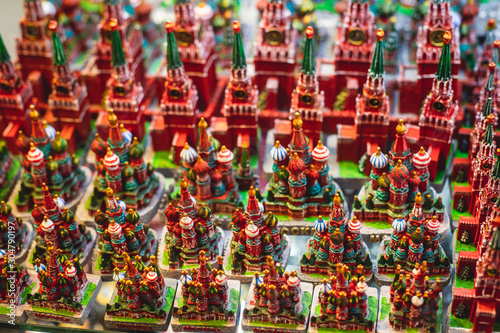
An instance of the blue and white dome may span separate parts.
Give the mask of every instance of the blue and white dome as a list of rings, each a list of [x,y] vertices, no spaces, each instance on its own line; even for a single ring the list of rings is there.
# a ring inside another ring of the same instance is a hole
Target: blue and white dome
[[[256,276],[253,278],[253,282],[256,287],[258,287],[264,282],[262,277],[259,275],[260,276]]]
[[[287,152],[285,148],[281,145],[279,141],[276,141],[275,146],[271,149],[270,154],[273,160],[279,162],[279,161],[283,161],[287,156]]]
[[[44,127],[44,129],[46,133],[50,140],[50,142],[53,142],[56,136],[56,131],[54,127],[49,124],[45,124]]]
[[[7,252],[3,249],[0,249],[0,259],[5,257],[6,253]]]
[[[40,264],[35,266],[34,269],[37,273],[40,273],[40,271],[46,271],[46,266],[44,264],[40,263]]]
[[[55,196],[54,201],[61,211],[65,206],[65,200],[58,196]]]
[[[133,139],[133,137],[132,133],[121,125],[120,126],[120,130],[123,137],[127,143],[127,145],[130,145]]]
[[[117,201],[118,205],[122,208],[123,212],[126,212],[127,210],[127,208],[126,203],[125,203],[122,201],[118,199]]]
[[[374,168],[380,169],[384,168],[387,164],[388,163],[388,159],[386,155],[382,153],[380,147],[379,147],[375,153],[371,155],[370,160],[370,162]]]
[[[180,156],[183,161],[187,163],[193,163],[197,160],[198,156],[198,154],[194,148],[190,147],[188,143],[186,142],[184,147],[182,151],[180,152]]]
[[[323,283],[320,287],[320,292],[322,292],[328,294],[331,289],[331,285],[328,283],[324,284]]]
[[[114,273],[113,278],[114,281],[117,282],[125,278],[124,274],[121,272],[117,272],[119,273]]]
[[[320,216],[314,223],[314,228],[316,232],[323,232],[327,229],[327,225],[325,220]]]
[[[398,218],[393,220],[392,227],[394,231],[399,233],[405,231],[406,227],[406,223],[404,219],[400,216]]]
[[[190,285],[188,284],[192,281],[192,277],[188,274],[181,276],[180,280],[181,284],[186,285],[184,286]]]

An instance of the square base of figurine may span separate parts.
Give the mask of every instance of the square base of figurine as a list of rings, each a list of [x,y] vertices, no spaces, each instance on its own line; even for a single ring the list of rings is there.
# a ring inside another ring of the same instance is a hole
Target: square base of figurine
[[[16,305],[12,308],[9,307],[9,304],[5,303],[0,303],[0,322],[17,323],[24,323],[27,319],[27,315],[25,311],[27,304],[27,295],[31,293],[33,289],[38,289],[39,282],[37,276],[37,274],[33,271],[28,271],[30,278],[30,283],[24,289],[21,293],[21,304]]]
[[[224,253],[224,258],[223,262],[225,270],[225,273],[229,278],[237,280],[243,283],[250,283],[254,277],[255,271],[249,271],[244,274],[234,274],[231,269],[231,265],[232,259],[231,254],[231,249],[232,235],[231,238],[227,241],[226,246]],[[283,251],[281,266],[286,267],[290,254],[291,249],[291,245],[289,237],[287,235],[283,235],[286,241],[286,246]]]
[[[392,283],[394,278],[394,274],[380,274],[378,271],[378,265],[376,264],[374,268],[374,275],[375,283],[380,286],[390,286]],[[440,280],[440,286],[443,287],[449,284],[451,278],[452,268],[450,265],[450,269],[447,274],[441,275],[429,275],[429,282],[435,282],[437,276],[439,276]],[[378,259],[379,259],[384,250],[384,243],[388,242],[387,246],[389,246],[391,238],[386,236],[380,243],[379,249],[377,253],[377,257],[374,261],[374,263],[378,263]],[[442,253],[446,255],[443,248],[441,248]],[[440,248],[441,246],[439,243],[438,245]]]
[[[373,332],[375,331],[379,308],[378,305],[378,292],[377,288],[369,287],[367,288],[366,293],[368,300],[368,314],[366,319],[372,321],[372,327],[370,328],[363,329],[354,322],[352,323],[345,323],[340,327],[322,327],[320,328],[312,326],[313,318],[321,318],[321,307],[319,299],[319,295],[322,285],[316,285],[314,289],[313,299],[311,309],[311,314],[310,321],[308,329],[308,333],[338,332],[345,331],[350,331],[352,330],[358,332]]]
[[[174,312],[172,315],[171,322],[171,327],[174,332],[195,332],[200,333],[209,332],[232,333],[236,333],[238,326],[238,321],[240,312],[239,305],[240,307],[241,286],[240,282],[235,280],[228,280],[229,299],[230,303],[229,308],[233,311],[235,316],[233,321],[229,322],[226,320],[211,320],[207,321],[191,319],[179,319]],[[174,308],[178,308],[182,306],[181,302],[183,302],[182,293],[182,288],[179,281],[174,304]]]
[[[101,261],[99,245],[98,242],[94,248],[92,257],[91,270],[92,273],[101,277],[103,281],[112,281],[114,273],[107,274],[101,273],[100,265]],[[154,240],[151,248],[150,255],[157,253],[158,240],[156,231],[150,228],[147,236],[152,235]],[[151,262],[148,260],[143,263],[147,265]],[[124,268],[119,271],[121,272],[125,272],[127,268]]]
[[[104,318],[105,326],[111,329],[120,330],[157,331],[163,331],[167,330],[169,324],[171,312],[175,298],[177,285],[177,280],[168,278],[164,278],[165,286],[163,296],[165,300],[165,304],[163,308],[165,310],[166,314],[165,318],[160,319],[154,318],[144,318],[144,315],[139,314],[138,318],[114,316],[106,312]],[[117,299],[117,290],[115,286],[109,304],[114,304]]]
[[[302,296],[301,298],[303,307],[301,314],[303,314],[305,318],[304,324],[274,323],[250,320],[243,315],[242,318],[242,327],[243,331],[256,332],[265,332],[267,331],[281,333],[304,333],[307,331],[308,327],[309,316],[311,309],[313,290],[313,284],[301,282],[300,285]],[[252,281],[245,304],[245,310],[252,311],[255,306],[254,289],[256,284]]]
[[[16,185],[20,176],[21,172],[21,162],[19,159],[12,157],[12,164],[7,172],[6,179],[4,185],[0,189],[0,200],[3,200],[7,202],[9,197],[11,196],[12,192]]]
[[[137,211],[140,217],[141,222],[148,224],[154,217],[158,211],[159,205],[165,191],[165,177],[160,173],[155,171],[154,173],[158,179],[159,185],[148,206],[141,209]],[[91,183],[86,189],[84,196],[79,204],[76,209],[76,216],[78,216],[78,221],[87,225],[95,228],[96,224],[94,218],[86,207],[86,205],[93,193],[94,189],[93,182],[95,177],[93,177]]]
[[[49,308],[34,306],[27,304],[25,310],[29,318],[35,319],[39,319],[51,322],[58,322],[79,325],[83,325],[89,315],[101,287],[102,281],[98,275],[86,274],[88,282],[85,292],[85,295],[82,300],[82,308],[79,315],[71,312],[62,310],[56,311]],[[33,289],[32,294],[37,293],[39,285]]]
[[[360,217],[361,224],[362,226],[360,231],[364,241],[367,242],[377,242],[381,241],[385,237],[391,235],[392,231],[392,222],[381,221],[369,222],[372,226],[368,225]],[[443,243],[447,239],[451,224],[449,214],[448,216],[447,208],[444,208],[443,219],[440,223],[439,231],[438,232],[440,237],[438,242]],[[362,201],[365,196],[366,191],[364,185],[357,195]],[[431,187],[433,194],[434,198],[438,198],[437,192]],[[355,215],[351,212],[351,218]]]
[[[300,263],[297,271],[297,275],[301,281],[316,283],[321,283],[324,278],[330,279],[328,274],[325,275],[317,273],[307,273],[303,272],[300,268]],[[372,273],[368,275],[364,275],[366,284],[370,284],[372,281],[374,276],[373,272],[375,269],[374,265],[372,268]],[[304,254],[305,254],[309,252],[311,239],[306,242],[306,248],[305,250],[299,258],[299,263]],[[363,242],[363,246],[367,254],[371,254],[370,253],[369,249],[365,242]]]
[[[400,330],[394,329],[390,324],[389,319],[389,315],[392,310],[392,306],[390,303],[390,286],[383,286],[380,288],[379,307],[379,311],[377,319],[377,325],[376,332],[391,333],[401,332],[414,333],[428,333],[428,327],[414,328],[408,328]],[[440,293],[440,298],[439,308],[436,314],[436,318],[437,322],[435,332],[441,332],[442,324],[442,313],[443,309],[442,300],[442,296]]]
[[[97,233],[95,229],[91,228],[87,228],[89,231],[91,239],[87,244],[83,250],[78,253],[81,253],[81,257],[79,259],[81,266],[85,267],[90,260],[92,256],[93,250],[96,243],[97,237]],[[33,258],[36,246],[36,242],[34,240],[30,247],[28,257],[26,261],[26,267],[29,269],[35,269],[34,263],[34,259]]]
[[[31,245],[29,248],[28,245],[32,243],[34,239],[35,235],[35,234],[33,225],[29,222],[23,222],[23,226],[25,229],[25,235],[24,240],[21,240],[21,242],[24,246],[23,249],[16,254],[15,259],[16,263],[20,264],[27,260],[25,259],[31,257],[29,253],[31,249]],[[31,267],[27,267],[28,269]]]
[[[169,255],[167,250],[166,252],[166,244],[165,239],[168,231],[166,227],[164,227],[159,240],[158,253],[157,257],[158,259],[158,267],[160,271],[163,276],[178,279],[182,276],[182,271],[188,269],[195,268],[199,267],[199,264],[188,264],[184,265],[180,268],[175,269],[171,269],[169,265]],[[216,231],[220,236],[218,246],[219,254],[217,255],[223,256],[224,246],[224,234],[223,230],[217,226]],[[207,261],[212,267],[216,267],[217,261],[216,256],[213,260]]]
[[[90,186],[93,178],[90,169],[84,166],[80,166],[84,174],[84,179],[75,197],[71,200],[65,203],[65,207],[72,212],[76,213],[78,205],[84,196],[86,192]],[[21,219],[26,222],[32,222],[33,218],[31,214],[31,209],[25,212],[20,212],[17,207],[15,203],[16,197],[20,191],[21,187],[21,178],[16,183],[16,184],[8,200],[12,207],[12,212],[16,217]]]

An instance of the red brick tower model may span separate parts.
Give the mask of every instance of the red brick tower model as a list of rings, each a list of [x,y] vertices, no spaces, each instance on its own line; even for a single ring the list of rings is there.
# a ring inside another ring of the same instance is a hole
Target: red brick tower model
[[[323,117],[322,110],[324,107],[324,92],[319,90],[319,86],[316,74],[315,61],[315,56],[313,43],[313,39],[314,32],[313,28],[309,26],[305,32],[306,38],[302,66],[300,71],[297,85],[295,89],[292,93],[292,99],[290,111],[290,119],[293,120],[298,112],[304,121],[303,132],[309,138],[309,142],[313,143],[319,141],[321,136]]]
[[[110,27],[112,31],[111,38],[112,50],[111,54],[112,74],[107,86],[108,92],[106,102],[106,109],[113,109],[123,125],[141,140],[144,134],[144,126],[142,118],[145,107],[144,103],[144,92],[141,84],[134,79],[133,71],[130,70],[120,36],[118,22],[115,18],[110,21]],[[105,119],[106,115],[104,111],[101,115],[101,119]]]
[[[233,52],[230,81],[226,89],[223,107],[221,112],[227,121],[228,135],[228,139],[225,146],[231,150],[238,146],[240,149],[245,143],[247,147],[257,148],[257,111],[258,91],[256,87],[252,85],[250,77],[247,74],[247,65],[240,31],[241,27],[239,21],[233,22],[233,30],[235,34],[233,45]]]
[[[136,82],[144,83],[144,57],[142,49],[143,40],[141,30],[133,27],[132,18],[125,16],[122,0],[104,0],[103,5],[103,17],[99,26],[100,33],[99,38],[94,49],[95,63],[97,67],[97,81],[85,82],[89,90],[89,97],[92,104],[100,104],[102,101],[102,96],[113,70],[111,62],[112,54],[112,30],[115,29],[119,32],[120,38],[123,42],[123,49],[125,50],[126,61],[130,70],[134,75]],[[112,28],[113,23],[116,19],[116,27]]]
[[[297,32],[292,26],[292,17],[283,0],[268,0],[262,17],[260,21],[256,39],[253,50],[255,70],[255,82],[259,91],[263,91],[267,84],[269,79],[278,79],[277,96],[277,103],[276,108],[281,109],[289,109],[289,96],[291,95],[294,85],[294,71],[296,63],[296,58]]]
[[[35,88],[34,93],[40,102],[45,102],[50,91],[50,84],[53,78],[52,67],[52,44],[47,30],[47,18],[44,13],[42,7],[41,0],[24,0],[24,16],[20,23],[22,34],[21,38],[17,39],[16,44],[18,59],[21,69],[22,76],[33,84]]]
[[[370,63],[372,56],[375,33],[375,22],[374,17],[369,8],[370,0],[349,0],[342,24],[338,31],[334,49],[334,71],[332,79],[328,88],[324,87],[325,91],[331,91],[331,93],[327,94],[325,102],[328,107],[332,106],[336,98],[348,84],[349,79],[353,79],[356,84],[356,88],[360,93],[366,78],[366,74],[370,67]]]
[[[33,91],[31,84],[22,80],[21,73],[15,69],[3,41],[0,35],[0,124],[1,136],[7,141],[7,145],[10,151],[16,151],[16,142],[17,134],[19,130],[29,133],[29,121],[28,123],[29,107],[32,103]]]
[[[494,207],[499,195],[500,191],[500,149],[496,150],[497,157],[489,179],[486,186],[480,189],[479,200],[474,216],[478,221],[480,226],[481,225],[486,222],[487,217],[492,213]]]
[[[53,52],[54,56],[53,63],[54,78],[52,82],[52,92],[49,98],[48,104],[54,118],[55,127],[60,131],[62,137],[66,139],[73,152],[77,149],[78,143],[84,143],[91,130],[90,123],[89,102],[86,87],[79,84],[75,75],[70,69],[66,57],[65,51],[57,32],[57,21],[50,21],[49,28],[52,32]]]
[[[200,23],[196,18],[194,14],[194,5],[192,0],[176,0],[174,5],[175,15],[175,24],[173,28],[174,32],[179,48],[180,55],[187,74],[193,81],[197,89],[200,98],[199,105],[202,110],[209,104],[212,94],[216,86],[217,82],[215,67],[217,56],[214,51],[215,43],[215,38],[212,26],[204,26],[200,30]]]
[[[452,70],[451,45],[452,37],[450,31],[446,31],[442,37],[443,41],[443,45],[438,67],[437,71],[433,80],[432,87],[425,100],[419,122],[420,130],[420,138],[419,142],[427,149],[438,150],[438,154],[433,153],[434,156],[439,156],[439,168],[443,169],[450,149],[452,136],[455,129],[455,122],[458,111],[458,104],[453,96],[454,92],[452,85]]]
[[[197,143],[197,139],[196,116],[198,112],[198,93],[191,79],[186,75],[184,67],[179,54],[177,45],[173,30],[173,23],[167,22],[165,26],[167,33],[167,75],[165,83],[165,88],[161,102],[161,108],[164,123],[160,131],[152,133],[154,149],[157,151],[162,150],[169,151],[172,146],[175,148],[174,156],[179,159],[180,153],[186,143],[193,146]]]

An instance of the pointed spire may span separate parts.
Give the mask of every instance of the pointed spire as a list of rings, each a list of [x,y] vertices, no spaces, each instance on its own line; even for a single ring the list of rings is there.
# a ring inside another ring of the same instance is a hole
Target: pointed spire
[[[232,67],[234,70],[246,68],[246,62],[242,39],[240,32],[241,28],[240,22],[237,19],[233,24],[234,39],[233,46],[232,63]]]
[[[67,63],[66,54],[59,36],[57,32],[58,23],[54,20],[51,20],[49,24],[49,29],[52,33],[52,39],[54,55],[53,62],[55,66],[65,66]]]
[[[311,75],[315,74],[315,57],[313,41],[314,31],[312,27],[308,26],[305,31],[306,39],[305,43],[304,48],[303,60],[301,70],[302,74]]]
[[[5,63],[10,62],[10,56],[6,48],[1,35],[0,36],[0,63]]]
[[[167,65],[168,69],[177,69],[183,66],[179,53],[176,40],[173,31],[174,24],[168,20],[165,25],[165,28],[167,32],[167,38],[166,36],[167,44]]]
[[[490,114],[487,118],[487,128],[484,134],[483,139],[483,143],[487,145],[491,145],[493,142],[493,124],[495,119],[494,115]]]
[[[383,49],[382,42],[384,38],[384,32],[383,30],[379,28],[376,35],[377,36],[377,40],[371,66],[370,69],[370,73],[372,76],[380,76],[384,74],[383,53]]]
[[[123,66],[127,64],[126,56],[125,54],[119,32],[117,29],[118,25],[118,22],[116,18],[112,18],[109,25],[112,31],[112,36],[111,40],[112,48],[112,52],[111,56],[112,56],[111,62],[113,67],[119,67]]]
[[[488,98],[485,104],[484,108],[482,112],[482,116],[483,118],[487,118],[488,116],[492,114],[492,97]]]
[[[443,36],[443,46],[438,67],[436,74],[436,78],[441,81],[451,80],[451,61],[450,44],[452,36],[450,31],[446,31]]]
[[[489,71],[488,77],[485,86],[485,90],[488,91],[494,91],[495,89],[495,80],[494,75],[496,67],[496,63],[494,61],[490,62],[490,63],[488,67]]]

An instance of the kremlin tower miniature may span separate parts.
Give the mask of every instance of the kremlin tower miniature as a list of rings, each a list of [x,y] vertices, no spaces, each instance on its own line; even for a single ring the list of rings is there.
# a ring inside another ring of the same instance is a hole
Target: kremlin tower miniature
[[[290,245],[288,237],[280,233],[277,217],[270,212],[265,219],[263,213],[264,209],[262,204],[256,199],[256,191],[252,186],[248,193],[248,204],[245,212],[241,212],[238,208],[231,217],[232,225],[232,238],[227,244],[224,261],[228,276],[235,278],[243,282],[249,282],[253,273],[263,271],[269,268],[269,258],[278,265],[285,268],[290,252]]]
[[[236,333],[239,315],[240,293],[240,282],[235,280],[229,280],[225,274],[223,266],[219,264],[218,268],[213,267],[207,262],[207,258],[204,251],[200,251],[199,258],[199,268],[194,268],[190,271],[184,270],[178,284],[171,322],[172,328],[174,332],[180,332],[189,331],[198,332],[202,331]]]
[[[169,320],[170,313],[174,300],[177,284],[177,280],[164,278],[159,271],[155,261],[153,260],[150,266],[146,266],[139,257],[133,262],[128,253],[123,251],[122,256],[126,264],[125,273],[121,273],[119,268],[114,269],[113,279],[116,283],[116,287],[110,299],[111,301],[106,306],[105,323],[108,328],[147,331],[163,331],[167,329]]]
[[[307,332],[309,316],[311,309],[313,284],[301,282],[295,271],[290,272],[285,272],[283,267],[275,264],[271,257],[267,257],[267,269],[263,272],[265,276],[261,277],[259,273],[255,273],[248,294],[243,313],[242,326],[244,331],[268,330],[283,327],[282,324],[286,324],[287,332],[291,332],[303,333]]]
[[[197,210],[196,206],[196,202],[189,192],[187,181],[181,180],[181,195],[180,199],[175,206],[170,202],[164,213],[166,217],[166,222],[164,230],[161,237],[158,255],[160,259],[159,267],[163,275],[168,276],[179,277],[182,270],[192,267],[198,263],[200,253],[203,252],[208,264],[213,265],[217,263],[222,264],[222,256],[224,244],[223,230],[215,226],[210,208],[203,203]]]
[[[12,212],[12,207],[3,201],[0,201],[0,251],[6,251],[8,254],[13,253],[15,257],[15,261],[20,263],[24,261],[28,254],[28,247],[31,243],[33,238],[33,228],[32,224],[28,222],[23,222],[22,218],[17,218]],[[14,234],[14,237],[10,237],[11,234]],[[14,251],[10,250],[14,247]]]

